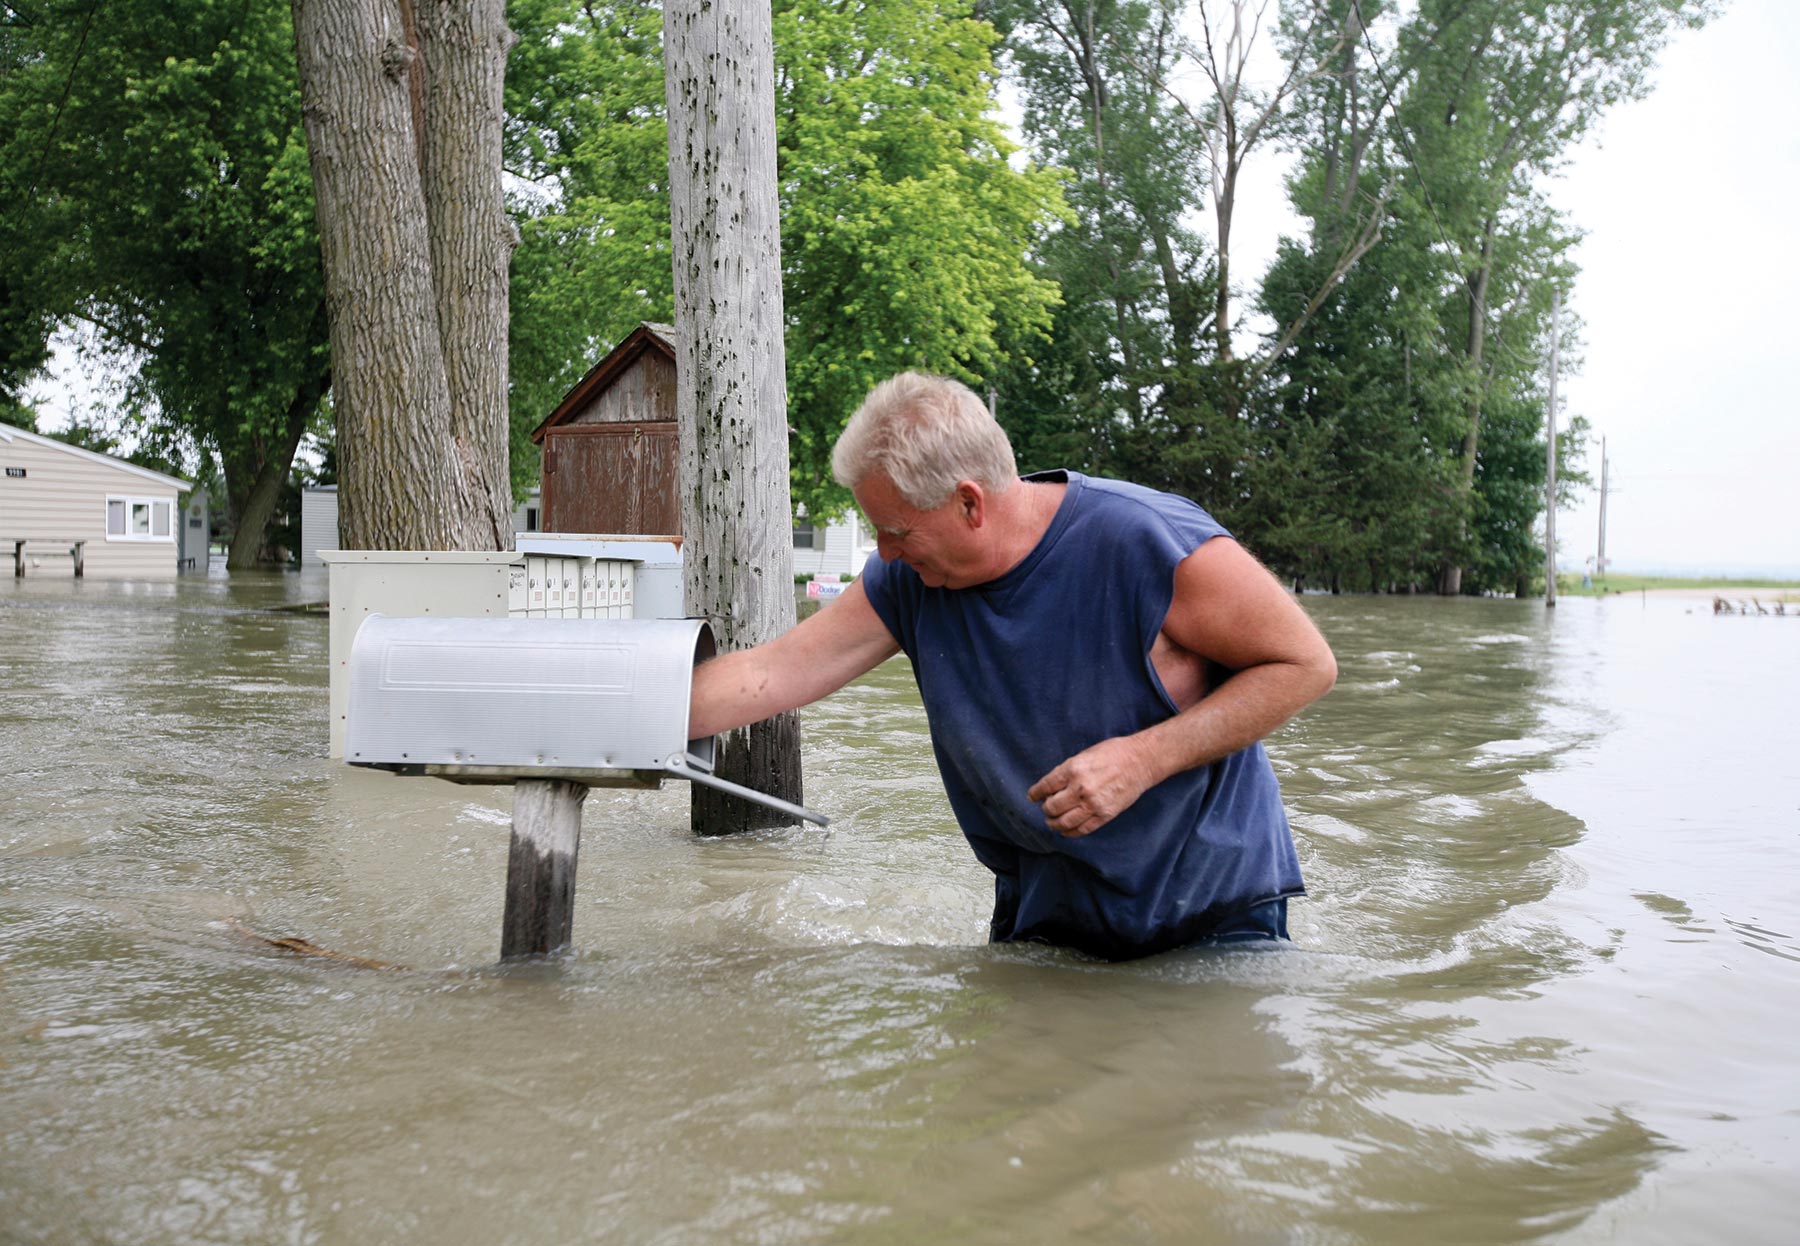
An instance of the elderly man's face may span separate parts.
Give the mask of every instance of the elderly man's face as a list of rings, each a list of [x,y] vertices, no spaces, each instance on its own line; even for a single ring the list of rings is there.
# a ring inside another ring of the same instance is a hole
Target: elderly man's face
[[[958,493],[942,506],[923,512],[909,505],[886,474],[878,471],[860,482],[853,491],[856,500],[876,530],[879,556],[885,561],[902,560],[914,569],[928,587],[965,588],[979,582],[980,529],[969,522],[966,500]]]

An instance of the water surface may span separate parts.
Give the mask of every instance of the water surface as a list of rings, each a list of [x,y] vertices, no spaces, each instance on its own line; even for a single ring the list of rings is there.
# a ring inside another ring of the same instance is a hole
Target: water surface
[[[1052,950],[984,945],[989,886],[949,817],[904,658],[806,712],[807,800],[835,824],[706,842],[688,833],[685,788],[589,796],[572,955],[554,963],[497,968],[509,793],[359,772],[325,761],[326,621],[274,608],[323,594],[321,581],[271,576],[152,585],[24,581],[0,589],[0,1243],[993,1242],[1435,1243],[1792,1241],[1800,1102],[1791,1031],[1800,1001],[1800,909],[1791,880],[1800,843],[1800,619],[1727,617],[1679,601],[1306,599],[1340,656],[1339,689],[1272,740],[1312,896],[1291,908],[1292,951],[1184,953],[1113,967]],[[246,928],[406,966],[380,972],[287,955],[245,936]]]

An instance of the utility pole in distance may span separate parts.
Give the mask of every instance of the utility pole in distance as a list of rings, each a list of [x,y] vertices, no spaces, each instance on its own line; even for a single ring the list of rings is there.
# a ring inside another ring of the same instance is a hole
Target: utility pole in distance
[[[1607,512],[1609,489],[1609,471],[1610,463],[1607,455],[1606,438],[1601,436],[1601,480],[1598,525],[1598,539],[1595,572],[1600,578],[1604,578],[1607,566],[1606,548]]]
[[[1554,289],[1553,296],[1547,415],[1548,432],[1546,502],[1546,608],[1554,608],[1556,604],[1556,548],[1555,525],[1556,502],[1557,428],[1556,408],[1561,296],[1560,289]]]

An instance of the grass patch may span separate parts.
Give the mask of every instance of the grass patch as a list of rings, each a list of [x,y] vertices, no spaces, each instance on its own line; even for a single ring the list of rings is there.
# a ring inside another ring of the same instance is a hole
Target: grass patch
[[[1615,574],[1595,579],[1590,587],[1582,587],[1580,574],[1558,573],[1558,594],[1574,597],[1581,596],[1599,597],[1647,590],[1670,589],[1696,589],[1717,590],[1720,596],[1730,597],[1758,591],[1766,593],[1800,592],[1800,581],[1763,579],[1696,578]]]

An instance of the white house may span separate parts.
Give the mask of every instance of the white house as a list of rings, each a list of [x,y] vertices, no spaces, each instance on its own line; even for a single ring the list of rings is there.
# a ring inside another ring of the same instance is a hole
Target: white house
[[[795,573],[805,575],[836,574],[858,575],[873,543],[873,533],[862,533],[858,513],[853,509],[822,527],[816,526],[806,518],[804,508],[798,508],[798,515],[793,528],[793,560]]]
[[[0,556],[10,556],[15,574],[69,577],[77,573],[94,578],[173,578],[178,572],[178,526],[184,515],[178,499],[192,487],[189,482],[109,456],[0,423]]]

